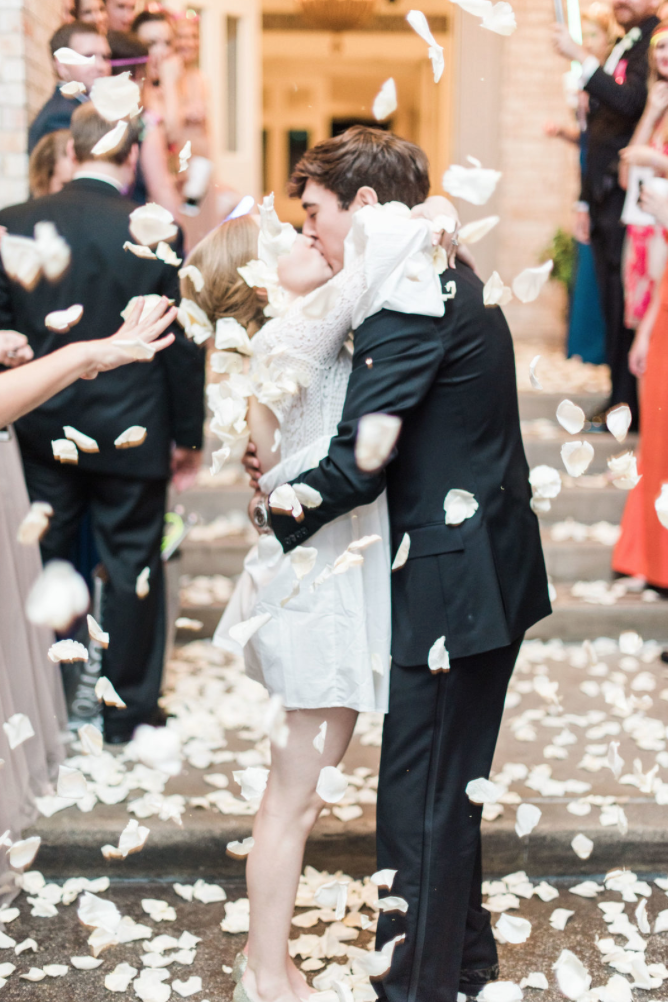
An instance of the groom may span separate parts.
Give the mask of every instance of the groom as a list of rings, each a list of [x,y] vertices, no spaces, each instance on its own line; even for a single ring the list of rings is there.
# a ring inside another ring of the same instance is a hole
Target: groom
[[[408,901],[407,914],[380,914],[377,948],[402,932],[406,941],[396,947],[391,968],[377,990],[389,1002],[456,1002],[457,991],[475,996],[485,982],[498,978],[498,959],[488,913],[481,905],[480,807],[470,802],[464,789],[470,780],[489,775],[507,688],[526,628],[551,613],[537,518],[530,509],[529,471],[521,441],[512,339],[501,309],[483,306],[482,283],[465,264],[442,274],[443,287],[449,294],[443,319],[381,310],[355,330],[353,364],[342,419],[325,460],[298,480],[321,492],[322,505],[306,510],[303,522],[271,512],[271,527],[286,552],[303,543],[326,523],[387,491],[393,555],[406,532],[410,537],[409,559],[392,577],[392,659],[389,712],[384,725],[377,812],[378,868],[398,870],[391,892]],[[336,274],[342,267],[344,242],[355,211],[364,205],[397,200],[414,207],[429,193],[428,161],[419,147],[380,130],[358,126],[309,150],[298,164],[290,182],[290,194],[301,197],[307,216],[303,232],[312,238]],[[359,418],[370,413],[398,414],[403,423],[398,445],[385,468],[374,474],[360,472],[353,456]],[[472,492],[480,507],[458,526],[445,524],[444,499],[451,488]],[[443,636],[450,655],[450,671],[433,673],[428,666],[429,650]]]

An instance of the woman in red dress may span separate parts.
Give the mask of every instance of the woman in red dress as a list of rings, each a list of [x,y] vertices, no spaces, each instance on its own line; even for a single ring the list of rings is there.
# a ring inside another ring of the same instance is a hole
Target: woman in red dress
[[[650,306],[638,328],[629,357],[630,370],[640,379],[640,417],[641,453],[638,465],[642,478],[629,495],[622,521],[622,531],[613,555],[613,570],[625,575],[643,577],[651,587],[668,590],[668,531],[660,522],[654,506],[664,483],[668,483],[668,267],[661,282],[656,286]],[[668,200],[645,188],[641,198],[642,207],[656,218],[664,227],[668,227]]]

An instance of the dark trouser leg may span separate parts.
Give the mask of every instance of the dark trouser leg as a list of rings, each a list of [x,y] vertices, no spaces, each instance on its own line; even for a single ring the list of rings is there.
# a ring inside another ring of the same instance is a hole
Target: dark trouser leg
[[[472,881],[479,879],[479,848],[481,808],[470,803],[464,789],[470,780],[489,775],[503,711],[506,692],[521,643],[521,638],[507,647],[468,658],[452,659],[450,672],[433,675],[426,666],[407,668],[394,664],[391,670],[390,709],[385,721],[380,770],[377,815],[378,867],[398,870],[391,892],[408,900],[408,913],[379,916],[377,948],[403,932],[407,940],[396,948],[391,970],[377,988],[391,1002],[456,1002],[469,923],[469,948],[475,943],[484,967],[495,962],[496,951],[487,955],[486,946],[491,946]],[[472,927],[478,922],[482,930],[479,938]]]
[[[160,548],[163,531],[167,481],[139,480],[96,474],[91,476],[91,510],[94,538],[109,578],[104,590],[102,626],[110,635],[109,647],[103,654],[102,671],[108,677],[127,706],[125,710],[104,707],[105,733],[107,737],[126,730],[147,719],[156,708],[161,685],[165,644],[165,593]],[[136,579],[145,566],[150,567],[149,594],[142,600],[136,594]]]
[[[482,853],[481,838],[479,833],[477,853],[474,866],[467,912],[459,987],[464,994],[475,994],[487,981],[498,979],[498,954],[495,940],[492,932],[490,912],[482,906]]]
[[[26,484],[31,502],[40,501],[48,502],[54,509],[49,528],[41,543],[41,553],[44,564],[53,559],[71,560],[73,545],[78,533],[80,522],[88,504],[88,487],[87,474],[71,465],[47,464],[34,460],[24,454],[23,461]]]
[[[624,197],[624,192],[613,192],[603,204],[591,207],[592,230],[591,241],[606,327],[606,354],[611,373],[612,389],[608,407],[627,402],[633,415],[633,428],[637,427],[638,413],[637,388],[636,379],[628,369],[628,356],[635,332],[624,326],[624,295],[621,264],[625,230],[620,221]]]

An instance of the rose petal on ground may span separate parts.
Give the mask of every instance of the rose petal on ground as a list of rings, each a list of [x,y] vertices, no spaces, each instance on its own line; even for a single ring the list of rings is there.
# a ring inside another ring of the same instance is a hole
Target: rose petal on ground
[[[33,836],[28,838],[14,842],[7,854],[10,865],[16,869],[25,869],[33,863],[41,844],[41,838],[38,836]]]
[[[495,927],[506,942],[515,944],[519,944],[525,942],[531,934],[532,927],[530,921],[518,917],[510,916],[504,912],[500,917]]]
[[[227,844],[226,849],[226,853],[233,858],[238,859],[245,859],[253,847],[254,843],[254,839],[251,836],[240,841],[233,841]]]
[[[577,1002],[589,989],[591,985],[591,976],[584,965],[575,954],[568,950],[563,950],[559,957],[553,966],[561,992],[572,1002]]]
[[[88,784],[83,774],[80,770],[64,765],[60,765],[59,768],[57,784],[57,795],[66,799],[75,800],[83,798],[88,792]]]
[[[523,803],[517,808],[515,829],[519,837],[523,837],[530,834],[539,822],[542,815],[540,808],[533,804]]]
[[[590,857],[594,847],[594,842],[582,833],[578,833],[573,839],[571,843],[573,850],[580,859],[587,859]]]
[[[568,921],[576,912],[562,908],[557,908],[550,914],[550,925],[555,929],[562,932],[565,928]]]

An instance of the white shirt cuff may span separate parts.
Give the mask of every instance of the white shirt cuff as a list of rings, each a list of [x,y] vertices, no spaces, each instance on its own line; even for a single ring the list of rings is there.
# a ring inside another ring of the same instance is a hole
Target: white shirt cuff
[[[583,60],[581,70],[581,77],[580,84],[583,89],[600,66],[599,62],[594,55],[589,55]]]

